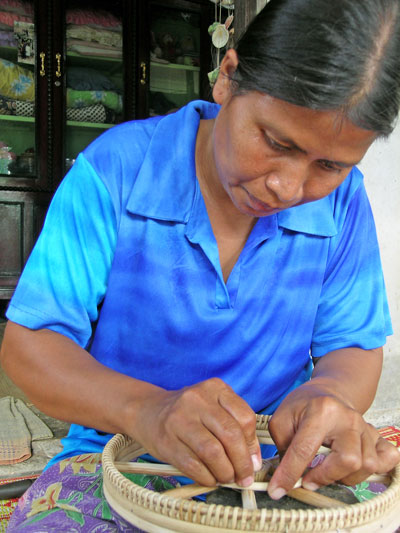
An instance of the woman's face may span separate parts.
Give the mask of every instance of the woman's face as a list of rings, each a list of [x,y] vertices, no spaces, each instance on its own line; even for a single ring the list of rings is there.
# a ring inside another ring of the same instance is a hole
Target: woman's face
[[[258,92],[252,92],[242,95],[232,96],[228,77],[220,76],[214,89],[214,98],[222,107],[215,121],[213,132],[213,156],[218,179],[236,207],[241,213],[256,217],[268,216],[293,206],[317,200],[328,195],[341,184],[353,166],[359,162],[375,138],[374,132],[358,128],[332,111],[316,111],[294,105]],[[232,73],[228,66],[227,73]]]

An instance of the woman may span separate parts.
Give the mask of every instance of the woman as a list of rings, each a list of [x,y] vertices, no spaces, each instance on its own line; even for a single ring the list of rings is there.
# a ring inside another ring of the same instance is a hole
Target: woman
[[[58,495],[64,502],[74,494],[65,460],[78,454],[100,452],[112,433],[126,433],[142,443],[153,457],[173,464],[204,486],[235,481],[246,488],[261,465],[261,452],[255,436],[255,412],[274,413],[269,429],[283,458],[267,490],[277,500],[293,487],[323,442],[333,451],[325,461],[304,475],[303,486],[312,490],[336,480],[355,485],[373,472],[388,472],[399,460],[399,453],[361,418],[373,400],[382,366],[382,347],[391,329],[373,221],[360,172],[355,168],[375,139],[390,134],[399,106],[400,68],[400,12],[398,0],[337,0],[272,0],[253,22],[236,49],[226,52],[213,93],[216,104],[194,102],[172,115],[121,125],[104,134],[83,152],[55,195],[40,238],[22,276],[7,313],[9,320],[2,349],[2,366],[42,411],[73,423],[63,451],[30,490],[11,522],[11,531],[28,526],[34,518],[48,528],[53,515],[43,515],[37,499],[55,479],[61,480]],[[127,527],[119,517],[107,515],[110,530]],[[90,512],[75,504],[88,532]],[[53,506],[55,516],[74,520]]]

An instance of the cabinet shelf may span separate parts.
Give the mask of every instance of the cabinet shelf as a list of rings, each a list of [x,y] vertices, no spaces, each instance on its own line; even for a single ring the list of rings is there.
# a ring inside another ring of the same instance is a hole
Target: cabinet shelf
[[[107,65],[116,64],[122,64],[122,57],[110,57],[91,55],[84,55],[77,52],[69,51],[66,53],[68,59],[73,59],[74,62],[78,63],[82,63],[87,67],[88,62],[95,62],[97,66],[101,66],[103,63]]]
[[[67,126],[79,128],[88,128],[107,129],[112,127],[116,124],[102,123],[84,122],[67,120],[66,123]]]
[[[170,63],[160,63],[155,61],[151,61],[150,64],[152,68],[162,68],[171,69],[182,70],[200,72],[200,67],[196,66],[180,64]]]
[[[13,122],[30,123],[34,123],[36,118],[32,117],[12,115],[1,115],[0,113],[0,120]]]

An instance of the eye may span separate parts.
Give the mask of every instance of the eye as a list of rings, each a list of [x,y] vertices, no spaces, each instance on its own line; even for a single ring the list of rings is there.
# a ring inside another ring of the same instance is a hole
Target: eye
[[[264,134],[267,144],[274,150],[283,152],[288,151],[292,148],[291,147],[283,145],[277,142],[270,137],[265,133]]]
[[[335,165],[336,164],[328,160],[321,160],[320,159],[319,164],[324,170],[331,172],[335,172],[339,173],[344,169],[341,167],[339,167]]]

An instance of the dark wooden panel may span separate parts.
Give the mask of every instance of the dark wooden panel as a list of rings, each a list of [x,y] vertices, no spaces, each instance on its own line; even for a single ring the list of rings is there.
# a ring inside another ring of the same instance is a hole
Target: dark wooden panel
[[[239,40],[241,35],[242,35],[249,24],[256,15],[257,13],[257,0],[243,0],[235,2],[234,22],[235,34],[234,32],[235,42]]]
[[[50,199],[52,194],[14,191],[0,191],[0,299],[10,298],[17,283],[20,275],[41,229]]]
[[[33,222],[32,226],[33,234],[33,241],[36,241],[40,233],[43,226],[49,203],[47,199],[43,199],[36,201],[33,207]]]
[[[0,233],[1,237],[0,244],[0,277],[7,276],[13,276],[20,274],[23,264],[23,246],[24,220],[24,202],[8,202],[0,200]]]

